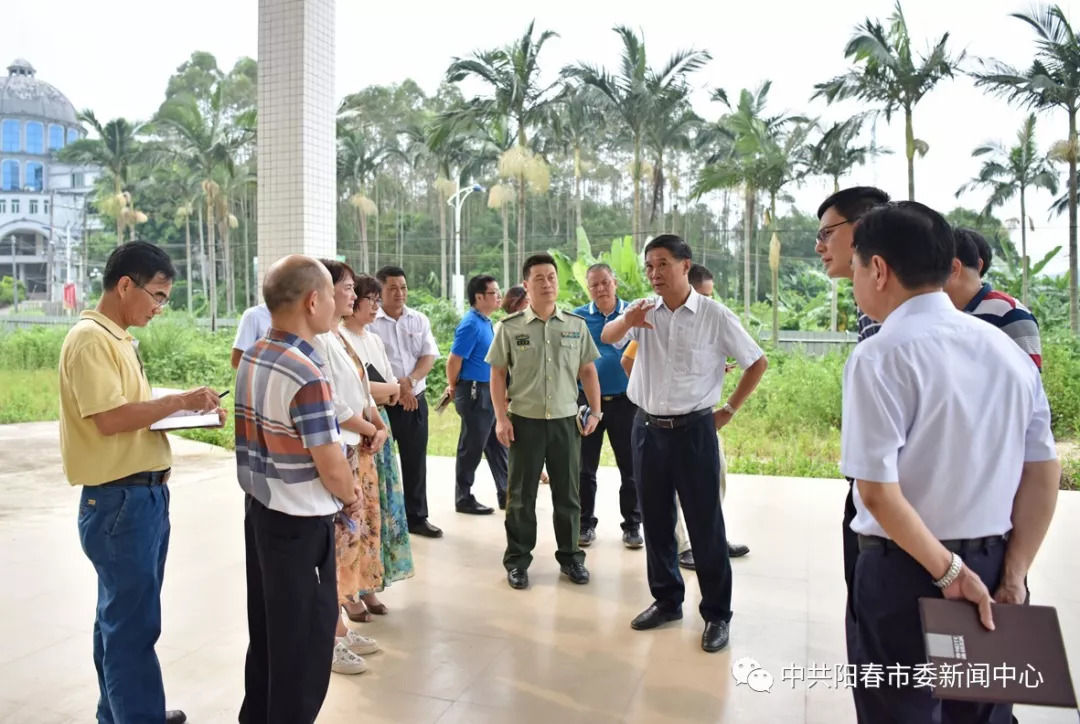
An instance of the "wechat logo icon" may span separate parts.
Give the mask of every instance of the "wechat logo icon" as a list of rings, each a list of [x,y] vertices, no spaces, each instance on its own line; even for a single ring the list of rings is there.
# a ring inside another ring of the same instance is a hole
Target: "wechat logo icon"
[[[732,666],[732,675],[738,685],[746,684],[752,690],[756,692],[770,692],[774,682],[773,677],[770,672],[764,670],[756,660],[750,657],[743,657],[734,662]]]

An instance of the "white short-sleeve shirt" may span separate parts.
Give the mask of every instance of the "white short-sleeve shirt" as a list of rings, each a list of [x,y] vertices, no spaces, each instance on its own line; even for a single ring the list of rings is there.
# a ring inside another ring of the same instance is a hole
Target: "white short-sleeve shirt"
[[[366,409],[377,407],[365,379],[361,378],[355,363],[341,342],[332,331],[315,337],[313,347],[325,362],[323,372],[333,390],[335,413],[339,424],[357,415],[362,415]],[[348,445],[357,445],[360,441],[360,435],[352,431],[341,428],[342,440]]]
[[[624,339],[614,344],[620,349],[631,339],[638,341],[638,350],[630,378],[627,392],[629,399],[650,415],[680,415],[716,406],[722,396],[726,361],[729,356],[744,370],[763,356],[763,351],[741,325],[736,315],[724,305],[692,290],[684,305],[673,311],[667,308],[659,296],[655,297],[653,307],[645,316],[654,329],[632,328]]]
[[[377,313],[375,321],[369,326],[369,330],[382,338],[395,378],[402,379],[410,375],[421,357],[432,355],[438,358],[440,353],[428,319],[424,314],[406,306],[401,316],[396,320],[388,315],[380,308]],[[413,393],[418,395],[426,389],[426,376],[415,380]]]
[[[265,304],[260,304],[244,311],[238,324],[236,336],[232,348],[247,352],[259,339],[266,335],[272,324],[271,315]]]
[[[1057,459],[1050,423],[1050,410],[1038,370],[1027,355],[1002,331],[956,309],[943,291],[913,297],[888,315],[877,334],[856,346],[844,370],[841,471],[846,477],[880,483],[899,483],[903,494],[938,540],[978,538],[1010,532],[1012,509],[1024,463]],[[885,537],[885,532],[863,504],[856,485],[853,495],[857,513],[850,527],[855,533]]]

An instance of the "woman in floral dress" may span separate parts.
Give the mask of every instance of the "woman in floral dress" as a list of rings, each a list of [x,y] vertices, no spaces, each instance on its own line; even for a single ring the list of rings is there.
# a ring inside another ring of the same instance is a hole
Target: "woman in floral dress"
[[[357,605],[346,605],[347,613],[352,621],[370,621],[372,614],[383,615],[389,610],[375,595],[393,582],[413,577],[414,569],[396,447],[391,436],[374,459],[380,484],[382,579],[379,584],[361,591],[361,602]],[[340,332],[366,365],[371,390],[384,426],[389,434],[390,426],[385,406],[397,404],[398,387],[382,342],[377,335],[367,330],[367,326],[374,321],[379,305],[382,284],[372,276],[357,275],[355,287],[357,298],[354,314],[343,319]]]
[[[323,362],[323,372],[333,392],[335,412],[361,504],[360,509],[351,515],[341,510],[335,521],[336,572],[339,604],[343,606],[359,602],[359,592],[378,584],[382,579],[380,488],[374,456],[380,453],[388,437],[386,426],[376,410],[364,367],[336,327],[329,332],[316,337],[313,346]],[[348,629],[339,617],[332,669],[337,674],[360,674],[368,667],[361,655],[373,653],[379,648],[375,641]],[[338,261],[323,260],[334,284],[338,317],[351,313],[355,303],[354,274],[348,266]]]

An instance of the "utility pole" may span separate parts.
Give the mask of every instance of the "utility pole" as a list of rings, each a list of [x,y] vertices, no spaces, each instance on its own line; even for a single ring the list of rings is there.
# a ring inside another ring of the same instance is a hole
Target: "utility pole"
[[[47,299],[51,304],[54,300],[55,280],[54,244],[55,234],[54,218],[55,220],[55,191],[50,191],[49,212],[49,230],[47,272]]]
[[[82,203],[82,245],[83,259],[81,279],[82,295],[82,304],[88,306],[90,293],[89,272],[89,246],[88,211],[87,212],[88,201],[87,196],[83,194]]]
[[[19,291],[18,286],[19,280],[17,272],[17,234],[11,234],[12,258],[13,292],[13,304],[15,313],[18,313],[19,307]]]

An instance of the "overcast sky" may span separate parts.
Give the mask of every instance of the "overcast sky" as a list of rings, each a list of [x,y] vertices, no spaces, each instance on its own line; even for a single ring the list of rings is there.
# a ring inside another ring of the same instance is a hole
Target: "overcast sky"
[[[542,66],[551,77],[566,64],[582,59],[609,66],[616,64],[621,43],[610,28],[620,23],[644,30],[651,65],[662,66],[674,49],[690,47],[709,49],[714,60],[694,78],[696,111],[711,119],[721,114],[721,106],[708,102],[708,90],[722,86],[734,99],[739,89],[772,79],[770,108],[840,120],[862,109],[856,103],[828,107],[822,101],[808,102],[814,85],[846,70],[843,48],[855,25],[869,17],[885,20],[894,7],[889,0],[831,0],[828,4],[790,0],[744,3],[710,3],[688,0],[633,4],[611,0],[547,0],[542,3],[437,3],[425,0],[374,3],[338,0],[336,89],[339,96],[371,84],[390,84],[412,76],[427,92],[435,89],[452,57],[511,42],[535,15],[538,29],[553,29],[561,35],[545,46]],[[6,3],[3,63],[24,56],[37,68],[39,78],[55,85],[79,108],[92,107],[99,117],[148,118],[160,103],[168,76],[196,49],[212,52],[226,70],[242,55],[257,56],[257,0],[183,0],[151,15],[147,5],[51,0],[47,26],[36,3]],[[916,198],[945,212],[958,204],[981,209],[987,194],[978,190],[955,200],[955,190],[978,170],[970,150],[985,140],[1013,141],[1026,112],[978,92],[967,78],[941,83],[915,110],[915,135],[930,144],[929,155],[916,161]],[[904,10],[917,48],[949,31],[951,45],[973,57],[995,57],[1020,66],[1030,64],[1034,33],[1008,13],[1028,9],[1026,0],[906,0]],[[877,142],[895,151],[845,181],[880,185],[897,197],[907,197],[902,116],[877,127]],[[1035,259],[1067,238],[1067,216],[1048,219],[1049,194],[1039,193],[1028,201],[1036,231],[1028,237]],[[1036,128],[1041,150],[1067,135],[1067,119],[1063,111],[1041,114]],[[809,213],[831,188],[829,181],[813,180],[795,193],[798,206]],[[1080,0],[1061,2],[1073,22],[1080,23]],[[998,213],[1004,219],[1020,217],[1018,202]],[[1065,250],[1050,270],[1068,269]]]

